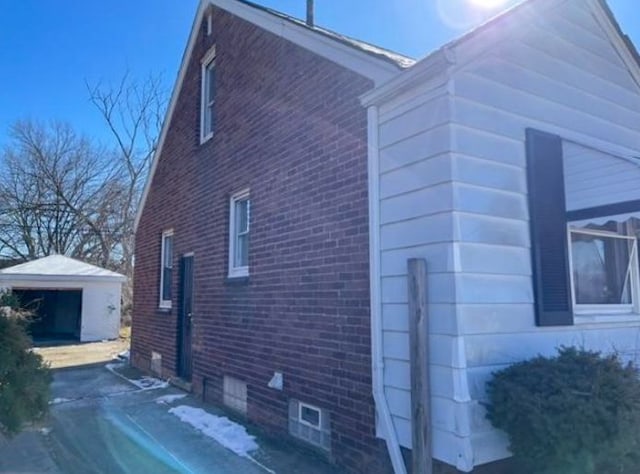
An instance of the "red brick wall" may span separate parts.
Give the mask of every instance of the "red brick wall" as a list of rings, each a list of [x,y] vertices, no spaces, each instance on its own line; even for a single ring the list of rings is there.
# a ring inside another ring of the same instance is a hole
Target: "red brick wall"
[[[158,311],[161,233],[165,229],[174,228],[174,296],[178,291],[179,255],[194,251],[194,295],[193,378],[195,392],[202,393],[205,378],[209,397],[220,402],[222,375],[229,374],[248,383],[248,418],[275,433],[287,433],[287,399],[296,398],[328,409],[332,416],[333,455],[338,463],[355,472],[375,472],[387,469],[379,462],[381,444],[374,439],[374,412],[371,381],[368,263],[366,112],[357,97],[373,86],[370,81],[220,10],[214,13],[212,38],[201,28],[137,232],[134,292],[133,361],[138,367],[148,369],[151,350],[161,353],[166,376],[176,372],[177,299],[168,313]],[[230,284],[227,280],[229,196],[248,186],[251,194],[250,277],[247,284]],[[199,145],[200,100],[200,60],[215,41],[218,91],[216,97],[217,127],[212,141]],[[266,386],[274,371],[284,372],[285,388],[281,393]]]

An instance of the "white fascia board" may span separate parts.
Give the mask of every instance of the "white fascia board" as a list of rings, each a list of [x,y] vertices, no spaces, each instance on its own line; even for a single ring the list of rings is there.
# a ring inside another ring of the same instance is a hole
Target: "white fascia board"
[[[126,281],[126,277],[122,276],[102,276],[80,275],[48,275],[26,274],[0,274],[0,283],[5,281],[25,283],[32,282],[46,282],[61,283],[65,282],[82,283],[105,282],[117,282],[122,283]]]
[[[394,98],[403,93],[431,81],[444,77],[449,69],[455,62],[453,55],[449,50],[442,49],[437,51],[423,59],[407,70],[396,76],[386,83],[360,96],[360,100],[363,106],[368,107],[372,105],[379,105]]]
[[[448,44],[421,60],[413,66],[381,86],[362,95],[360,99],[364,106],[379,104],[409,89],[443,71],[453,74],[492,50],[493,46],[515,34],[520,34],[523,30],[521,20],[536,9],[548,11],[558,4],[558,0],[548,0],[544,2],[524,2],[513,7],[513,11],[508,11],[493,19],[464,36]],[[586,0],[590,10],[616,50],[635,82],[640,88],[640,66],[606,11],[599,0]],[[520,17],[518,21],[510,21],[516,15]]]
[[[279,17],[236,0],[208,0],[211,5],[218,7],[265,30],[290,41],[295,44],[357,73],[371,79],[377,84],[381,83],[398,74],[401,69],[385,60],[376,58],[353,47],[343,44],[336,40],[314,31],[304,26]]]
[[[384,59],[380,59],[302,26],[251,6],[235,0],[201,0],[193,23],[176,82],[174,86],[163,124],[158,144],[143,191],[134,222],[134,233],[138,226],[156,168],[158,159],[161,154],[179,94],[198,33],[200,23],[209,7],[214,6],[224,10],[269,32],[285,39],[316,54],[372,80],[376,86],[401,73],[401,68],[390,63]]]
[[[629,71],[636,84],[640,87],[640,66],[619,32],[608,13],[607,14],[598,0],[588,0],[588,3],[598,23],[603,29],[622,60]]]

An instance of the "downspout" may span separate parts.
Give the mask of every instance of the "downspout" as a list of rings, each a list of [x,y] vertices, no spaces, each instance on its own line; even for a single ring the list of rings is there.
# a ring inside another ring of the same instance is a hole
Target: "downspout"
[[[378,421],[378,425],[386,442],[388,452],[395,474],[407,474],[406,468],[384,390],[384,366],[381,304],[380,271],[379,186],[378,111],[376,106],[369,106],[367,110],[368,120],[368,189],[369,213],[370,297],[372,355],[372,383],[373,395]]]

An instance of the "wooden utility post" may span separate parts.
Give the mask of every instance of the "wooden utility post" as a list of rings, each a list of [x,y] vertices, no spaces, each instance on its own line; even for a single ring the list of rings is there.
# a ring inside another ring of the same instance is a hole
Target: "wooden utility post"
[[[425,259],[408,259],[408,296],[409,318],[410,366],[411,388],[412,442],[412,472],[416,474],[432,474],[431,431],[430,408],[430,386],[428,357],[429,357],[427,292],[427,267]]]

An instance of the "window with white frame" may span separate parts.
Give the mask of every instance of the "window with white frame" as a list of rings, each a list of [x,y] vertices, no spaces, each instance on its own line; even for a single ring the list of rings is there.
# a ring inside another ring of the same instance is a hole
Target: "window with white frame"
[[[249,272],[249,267],[248,263],[249,251],[250,217],[250,207],[249,190],[247,189],[233,195],[230,200],[230,225],[229,248],[229,277],[235,277],[248,276]]]
[[[203,143],[212,137],[215,129],[216,121],[215,109],[216,87],[215,60],[215,48],[213,48],[205,57],[202,62],[202,76],[201,99],[201,142]]]
[[[300,402],[299,405],[299,412],[298,414],[300,423],[304,424],[311,427],[321,429],[321,410],[314,406]]]
[[[637,239],[630,224],[611,222],[604,225],[590,225],[581,228],[569,227],[569,249],[573,303],[576,311],[613,312],[637,312],[638,302],[638,270]]]
[[[170,308],[172,303],[172,293],[173,265],[173,230],[167,230],[162,233],[161,250],[161,264],[160,287],[160,307],[166,308]]]

